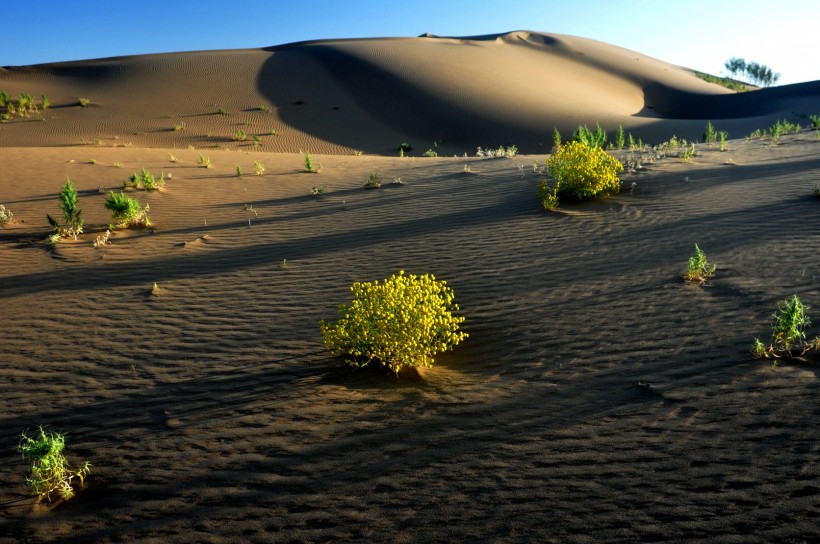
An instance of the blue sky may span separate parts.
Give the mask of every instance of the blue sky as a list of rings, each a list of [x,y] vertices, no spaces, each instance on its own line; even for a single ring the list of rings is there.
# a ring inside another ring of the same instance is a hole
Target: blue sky
[[[739,1],[733,0],[588,0],[584,1],[520,0],[401,0],[379,1],[306,0],[296,1],[272,0],[219,1],[93,0],[82,1],[42,0],[27,5],[21,12],[13,7],[0,34],[0,67],[158,52],[265,47],[309,39],[415,36],[428,32],[439,35],[458,36],[527,30],[576,35],[606,42],[687,67],[720,75],[725,59],[735,56],[762,63],[782,74],[780,84],[820,80],[820,63],[815,59],[820,41],[815,34],[820,18],[820,0]]]

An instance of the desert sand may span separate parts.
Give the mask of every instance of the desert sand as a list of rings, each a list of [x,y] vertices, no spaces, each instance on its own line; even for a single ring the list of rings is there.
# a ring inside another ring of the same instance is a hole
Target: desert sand
[[[820,182],[820,139],[809,129],[768,142],[743,137],[782,118],[808,125],[798,114],[820,114],[820,81],[736,94],[695,77],[691,70],[593,40],[527,31],[495,36],[318,41],[253,50],[176,53],[0,69],[0,91],[48,96],[53,106],[38,116],[0,124],[0,202],[14,213],[14,222],[0,228],[0,299],[4,324],[0,354],[0,542],[670,542],[814,542],[820,539],[820,406],[816,354],[773,367],[748,353],[753,337],[766,338],[776,303],[796,292],[820,319],[820,202],[811,192]],[[329,355],[322,344],[318,321],[333,319],[352,282],[384,278],[401,269],[445,279],[455,292],[470,338],[425,370],[396,377],[379,369],[351,369]],[[670,158],[644,161],[641,168],[621,175],[624,190],[617,195],[544,213],[535,194],[555,126],[567,137],[579,123],[625,128],[651,144],[676,136],[699,141],[707,120],[730,133],[727,152],[701,143],[692,163]],[[16,451],[20,433],[42,425],[67,433],[67,457],[94,465],[84,487],[67,503],[38,503],[23,481],[30,468]],[[170,177],[162,192],[129,191],[150,209],[152,228],[116,230],[103,248],[92,244],[112,220],[103,205],[107,193],[143,167]],[[57,194],[68,176],[77,187],[86,228],[79,239],[48,245],[46,214],[59,215]],[[696,242],[719,269],[703,286],[685,284],[680,277]],[[522,154],[512,158],[478,159],[475,148],[515,144]],[[310,151],[322,172],[304,173],[302,151]],[[379,191],[361,188],[374,170],[384,181]],[[396,148],[405,141],[413,149],[400,159]],[[421,157],[436,141],[439,158]],[[210,157],[212,169],[197,165],[200,154]],[[265,166],[263,175],[253,175],[254,160]]]

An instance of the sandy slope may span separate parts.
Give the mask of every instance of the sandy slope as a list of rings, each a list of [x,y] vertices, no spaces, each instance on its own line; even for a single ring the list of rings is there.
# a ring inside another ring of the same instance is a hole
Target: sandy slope
[[[261,51],[178,54],[11,70],[11,83],[63,102],[89,94],[95,106],[54,108],[54,120],[0,124],[0,201],[15,213],[15,223],[0,229],[0,302],[4,318],[0,364],[0,542],[339,542],[638,542],[812,542],[820,539],[817,355],[772,369],[747,354],[753,336],[765,336],[774,305],[793,293],[820,309],[820,201],[809,194],[820,181],[820,143],[809,130],[783,138],[780,145],[732,140],[726,154],[702,145],[692,164],[665,158],[623,178],[624,193],[548,214],[537,203],[532,163],[544,154],[492,160],[355,156],[348,149],[384,150],[411,135],[409,120],[385,107],[389,98],[356,86],[327,66],[344,60],[349,73],[379,72],[381,80],[417,81],[416,93],[438,93],[419,125],[444,114],[460,92],[451,91],[447,55],[523,63],[572,63],[578,89],[606,80],[624,119],[673,132],[702,121],[632,117],[644,108],[630,93],[649,79],[694,95],[726,94],[650,58],[632,62],[628,52],[586,40],[516,34],[493,38],[317,42]],[[419,376],[396,379],[379,372],[340,367],[323,348],[317,322],[334,318],[351,282],[384,277],[400,269],[445,278],[455,291],[471,338]],[[75,498],[49,511],[26,494],[26,466],[15,451],[20,432],[44,424],[68,433],[68,457],[94,464],[88,484]],[[142,167],[173,175],[163,192],[132,194],[151,206],[152,229],[116,231],[104,249],[91,246],[110,220],[102,205],[106,193]],[[47,247],[45,213],[58,213],[56,194],[67,176],[77,185],[87,229],[81,239]],[[200,131],[231,131],[237,121],[282,123],[281,136],[266,138],[262,151],[222,141],[227,150],[204,149]],[[461,112],[482,112],[487,123],[508,117],[517,134],[526,134],[526,117],[504,103],[508,115],[494,118],[492,93],[476,84],[476,93],[462,98]],[[679,277],[696,241],[719,268],[713,281],[702,287],[685,285]],[[273,100],[289,88],[274,77],[254,85],[264,70],[295,74],[307,61],[323,85],[312,89],[307,79],[289,81],[302,106]],[[820,113],[813,100],[791,88],[771,90],[779,109]],[[316,154],[322,173],[302,173],[302,155],[282,151],[306,145],[338,154]],[[178,98],[153,101],[133,89],[137,80],[156,82],[157,93]],[[213,82],[192,98],[189,86],[157,83],[191,80]],[[534,90],[517,97],[524,113],[537,111]],[[360,188],[373,170],[385,181],[380,191]],[[121,136],[98,145],[76,145],[79,137]],[[442,66],[427,70],[423,48],[433,48]],[[239,111],[263,101],[280,106],[275,112]],[[185,119],[185,131],[150,131]],[[218,103],[231,115],[198,115]],[[196,166],[200,151],[212,159],[211,170]],[[480,131],[460,152],[485,144]],[[321,98],[330,107],[319,116],[311,107]],[[254,160],[266,165],[264,176],[251,175]],[[563,104],[545,115],[575,115]],[[361,124],[337,124],[333,112]],[[720,128],[750,121],[723,119]],[[512,68],[492,84],[517,76]]]
[[[0,89],[10,93],[46,94],[55,106],[44,114],[44,121],[19,120],[0,126],[0,146],[74,145],[98,141],[103,146],[249,148],[255,135],[262,151],[348,153],[355,149],[394,156],[400,142],[410,143],[418,156],[438,141],[444,154],[473,154],[477,146],[517,145],[523,152],[548,152],[556,126],[567,136],[580,124],[599,123],[612,132],[620,123],[638,137],[656,143],[672,135],[699,140],[706,119],[718,120],[731,137],[740,137],[790,114],[820,111],[820,83],[794,85],[739,95],[699,79],[689,71],[628,50],[582,38],[517,31],[504,35],[463,38],[417,38],[320,41],[286,45],[268,49],[164,54],[10,68],[0,75]],[[78,96],[92,100],[89,108],[77,107]],[[233,141],[238,129],[248,134],[245,142]]]

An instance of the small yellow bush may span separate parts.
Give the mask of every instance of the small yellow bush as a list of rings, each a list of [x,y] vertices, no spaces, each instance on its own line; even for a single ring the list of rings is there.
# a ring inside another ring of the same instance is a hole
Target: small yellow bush
[[[460,309],[454,302],[454,291],[443,281],[437,281],[433,275],[406,275],[401,271],[386,280],[352,284],[351,288],[354,298],[350,305],[339,305],[340,319],[333,325],[322,320],[320,324],[324,342],[328,350],[335,355],[344,357],[353,366],[365,366],[373,360],[397,373],[406,366],[432,366],[434,355],[451,348],[466,338],[467,334],[459,331],[459,326],[465,319],[452,314]]]
[[[555,181],[555,190],[558,196],[565,197],[574,197],[580,200],[594,198],[602,195],[619,193],[620,187],[620,181],[617,175],[623,171],[623,165],[615,158],[607,154],[603,149],[589,146],[581,142],[572,141],[562,146],[546,163],[549,176]],[[542,190],[542,195],[548,194],[547,190]]]

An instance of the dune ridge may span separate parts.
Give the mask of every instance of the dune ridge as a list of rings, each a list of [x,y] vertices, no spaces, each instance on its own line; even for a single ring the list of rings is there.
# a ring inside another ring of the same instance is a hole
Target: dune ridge
[[[739,95],[695,76],[692,71],[628,50],[589,39],[553,34],[518,31],[504,34],[456,38],[434,37],[309,41],[262,49],[159,54],[8,68],[0,77],[0,85],[9,93],[47,94],[55,105],[42,123],[19,120],[0,126],[0,145],[72,145],[99,140],[103,145],[150,147],[249,147],[255,134],[260,150],[279,152],[349,153],[355,150],[392,156],[403,141],[421,152],[437,143],[444,154],[473,154],[477,146],[517,145],[524,153],[549,152],[553,127],[568,135],[580,124],[600,123],[610,131],[621,125],[646,141],[659,142],[673,134],[697,140],[707,119],[718,119],[735,138],[791,114],[793,105],[818,110],[818,82],[765,89]],[[73,107],[80,95],[92,101],[90,108]],[[233,140],[238,129],[248,134],[245,141]],[[128,120],[129,131],[122,130],[122,119]]]

